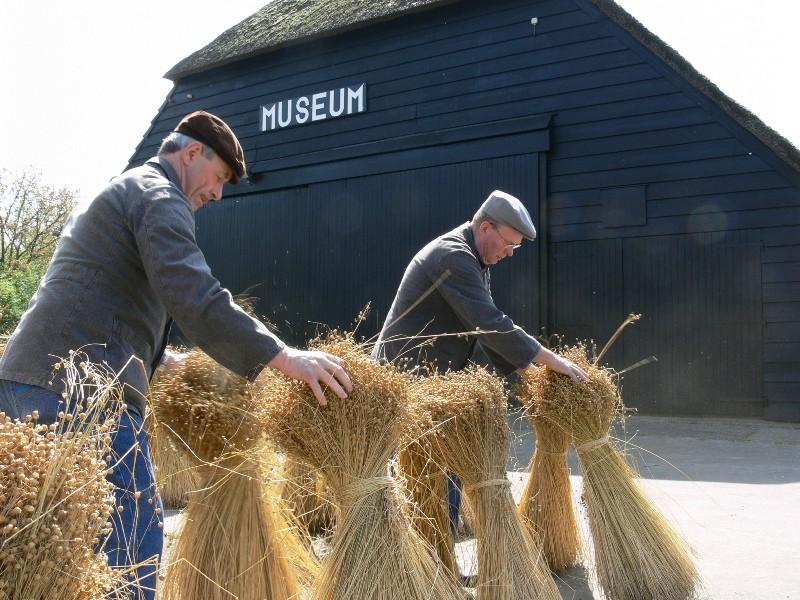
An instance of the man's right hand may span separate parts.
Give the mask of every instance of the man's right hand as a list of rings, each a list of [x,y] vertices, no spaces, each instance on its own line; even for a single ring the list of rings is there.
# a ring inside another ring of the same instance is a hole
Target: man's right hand
[[[330,389],[340,398],[346,398],[348,393],[352,391],[352,382],[344,367],[344,361],[340,358],[331,354],[319,351],[304,351],[289,347],[286,347],[267,364],[291,378],[306,382],[311,388],[321,407],[327,404],[323,389]]]
[[[586,372],[571,361],[553,352],[543,346],[534,358],[534,362],[544,365],[559,373],[569,376],[575,382],[585,382],[589,380],[589,376]]]

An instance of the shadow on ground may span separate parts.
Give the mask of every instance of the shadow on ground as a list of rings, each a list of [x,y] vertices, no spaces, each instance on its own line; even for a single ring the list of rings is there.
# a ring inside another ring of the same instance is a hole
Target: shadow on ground
[[[618,447],[625,448],[629,461],[645,479],[756,484],[779,484],[800,482],[800,423],[777,423],[754,419],[672,417],[631,415],[627,420],[625,430],[618,426],[614,433]],[[514,409],[508,414],[512,437],[508,467],[512,471],[526,471],[535,447],[535,436],[528,418],[521,409]],[[580,468],[575,451],[571,447],[569,460],[572,474],[580,474]]]

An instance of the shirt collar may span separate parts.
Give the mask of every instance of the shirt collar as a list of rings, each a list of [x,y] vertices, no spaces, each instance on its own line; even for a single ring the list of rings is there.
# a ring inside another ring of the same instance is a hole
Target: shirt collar
[[[469,246],[474,253],[479,263],[481,270],[487,270],[487,265],[483,262],[476,246],[474,233],[472,229],[472,222],[468,222],[463,225],[462,230],[463,235]]]

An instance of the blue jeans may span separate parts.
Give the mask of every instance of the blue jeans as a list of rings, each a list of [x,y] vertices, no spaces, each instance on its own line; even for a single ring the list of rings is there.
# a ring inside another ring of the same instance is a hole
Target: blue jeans
[[[457,534],[462,496],[462,489],[463,485],[460,479],[455,473],[448,471],[447,476],[448,499],[450,523],[451,533],[454,541]]]
[[[104,541],[104,550],[108,556],[110,565],[123,568],[149,561],[129,575],[129,580],[136,582],[130,589],[130,597],[135,600],[154,600],[157,576],[157,563],[160,559],[163,545],[163,531],[159,526],[163,519],[163,508],[160,498],[156,493],[155,476],[147,436],[143,428],[142,418],[134,412],[127,411],[122,414],[118,429],[112,437],[112,473],[107,478],[114,486],[116,505],[124,507],[121,513],[115,511],[111,516],[112,531]],[[35,410],[39,411],[38,424],[51,424],[57,420],[57,415],[63,404],[59,394],[39,387],[0,379],[0,410],[13,419],[23,420]],[[136,499],[136,491],[142,493]]]

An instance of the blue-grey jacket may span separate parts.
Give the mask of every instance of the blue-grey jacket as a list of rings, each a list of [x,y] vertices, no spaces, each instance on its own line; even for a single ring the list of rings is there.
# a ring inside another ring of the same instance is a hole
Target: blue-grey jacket
[[[92,362],[105,363],[118,374],[125,387],[125,401],[143,415],[150,377],[162,353],[171,316],[191,341],[233,372],[253,378],[284,346],[264,325],[241,310],[212,274],[196,242],[194,214],[173,167],[165,159],[156,157],[114,179],[95,199],[76,208],[71,215],[47,271],[0,360],[0,379],[7,379],[63,392],[63,382],[52,374],[55,357],[66,357],[70,350],[83,350]]]
[[[489,270],[480,260],[470,222],[465,224],[433,240],[418,252],[407,267],[373,353],[375,357],[397,362],[407,368],[428,362],[433,364],[437,371],[460,370],[466,366],[478,341],[496,368],[505,375],[529,365],[541,348],[539,343],[518,326],[496,306],[491,296]]]

